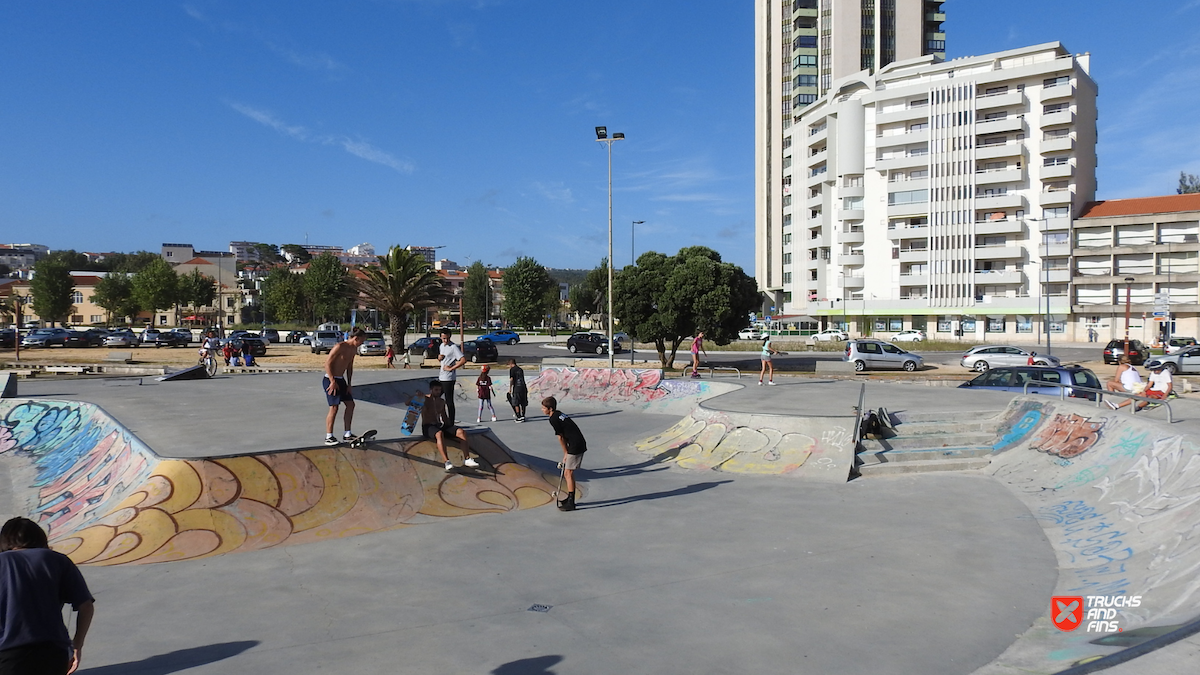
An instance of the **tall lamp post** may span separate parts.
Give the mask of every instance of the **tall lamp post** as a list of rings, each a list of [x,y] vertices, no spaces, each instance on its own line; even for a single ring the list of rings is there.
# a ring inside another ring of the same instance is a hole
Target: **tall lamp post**
[[[608,162],[608,313],[608,344],[609,366],[610,370],[614,369],[613,328],[613,236],[612,213],[612,142],[625,139],[624,133],[615,132],[609,137],[605,126],[595,126],[596,141],[603,143],[607,146]]]
[[[1131,293],[1131,284],[1136,280],[1132,277],[1126,277],[1124,280],[1126,284],[1125,322],[1124,349],[1124,355],[1129,356],[1129,339],[1130,317]]]

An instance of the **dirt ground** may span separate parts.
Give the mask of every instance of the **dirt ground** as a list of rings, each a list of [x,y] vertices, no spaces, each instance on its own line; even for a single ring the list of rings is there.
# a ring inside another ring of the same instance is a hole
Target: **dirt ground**
[[[21,350],[20,363],[55,364],[87,364],[102,363],[108,352],[132,352],[134,363],[177,366],[195,365],[198,360],[198,345],[194,344],[187,347],[87,348],[67,348],[57,347]],[[321,369],[328,354],[313,354],[306,345],[274,343],[269,346],[266,356],[255,358],[258,364],[265,367],[297,367]],[[355,363],[355,368],[385,368],[384,356],[358,356]],[[15,354],[13,349],[0,349],[0,364],[16,364]],[[396,364],[401,365],[401,357],[397,357]]]

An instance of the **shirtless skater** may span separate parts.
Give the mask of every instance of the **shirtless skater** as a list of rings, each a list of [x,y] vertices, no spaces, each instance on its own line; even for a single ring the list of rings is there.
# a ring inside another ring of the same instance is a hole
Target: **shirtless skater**
[[[325,391],[329,408],[326,420],[326,431],[325,446],[335,446],[343,442],[350,442],[358,438],[351,431],[351,427],[355,403],[351,393],[351,383],[354,361],[358,348],[365,340],[365,333],[360,327],[351,328],[348,339],[335,345],[330,351],[325,363],[325,373],[323,379],[323,387]],[[339,404],[345,404],[344,421],[344,435],[340,442],[335,436],[333,430]]]
[[[461,441],[464,458],[464,467],[476,468],[480,465],[470,454],[468,436],[464,429],[455,427],[448,414],[446,405],[441,397],[443,392],[443,382],[433,379],[430,383],[430,391],[424,403],[422,410],[422,429],[424,437],[430,440],[434,440],[445,464],[445,471],[450,472],[454,467],[447,454],[445,447],[445,440],[448,435],[452,434]]]

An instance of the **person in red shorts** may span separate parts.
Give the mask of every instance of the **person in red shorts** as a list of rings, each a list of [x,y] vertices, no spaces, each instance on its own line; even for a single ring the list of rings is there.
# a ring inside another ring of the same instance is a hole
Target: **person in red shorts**
[[[1144,394],[1145,397],[1154,399],[1165,400],[1170,395],[1173,390],[1173,380],[1170,371],[1166,369],[1166,363],[1159,362],[1151,369],[1152,371],[1149,377],[1149,385]],[[1142,401],[1138,409],[1144,408],[1151,404]]]

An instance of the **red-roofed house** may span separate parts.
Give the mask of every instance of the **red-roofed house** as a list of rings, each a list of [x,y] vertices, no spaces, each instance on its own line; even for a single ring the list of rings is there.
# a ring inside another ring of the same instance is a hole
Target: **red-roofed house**
[[[71,272],[74,288],[72,301],[74,306],[67,322],[71,325],[104,325],[108,320],[107,312],[92,301],[96,284],[103,275],[92,272]],[[0,287],[0,297],[17,297],[26,298],[30,296],[29,280],[19,279]],[[34,312],[30,299],[20,304],[22,316],[17,324],[43,320]]]
[[[1101,342],[1125,337],[1125,307],[1127,288],[1130,304],[1130,337],[1153,343],[1168,330],[1170,335],[1200,336],[1200,264],[1200,193],[1090,202],[1072,224],[1072,324],[1074,339],[1086,340],[1089,327],[1095,329]]]

